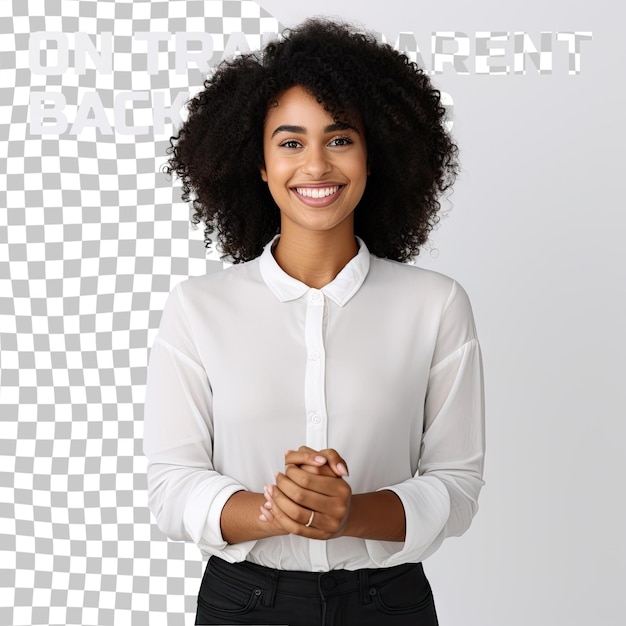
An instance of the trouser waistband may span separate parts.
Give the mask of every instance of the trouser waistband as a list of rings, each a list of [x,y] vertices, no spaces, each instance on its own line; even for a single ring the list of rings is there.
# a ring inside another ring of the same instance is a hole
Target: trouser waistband
[[[388,568],[372,568],[356,570],[333,570],[321,573],[283,570],[279,570],[247,562],[229,563],[213,555],[210,559],[210,566],[221,575],[228,577],[232,576],[253,586],[262,588],[266,591],[261,602],[267,606],[273,605],[276,592],[320,597],[323,601],[338,595],[359,591],[361,603],[371,603],[370,587],[390,582],[395,578],[403,575],[417,566],[421,568],[421,563],[400,565]]]

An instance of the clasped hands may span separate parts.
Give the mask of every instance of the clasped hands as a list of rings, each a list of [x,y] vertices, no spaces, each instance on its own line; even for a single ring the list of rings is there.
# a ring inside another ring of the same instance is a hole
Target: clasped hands
[[[309,538],[325,540],[341,536],[348,517],[352,492],[350,486],[342,477],[349,475],[346,464],[335,450],[330,449],[319,451],[303,446],[296,450],[288,450],[285,454],[285,472],[276,474],[276,483],[264,487],[266,502],[260,507],[261,513],[258,518],[263,522],[274,525],[280,534],[291,533]]]

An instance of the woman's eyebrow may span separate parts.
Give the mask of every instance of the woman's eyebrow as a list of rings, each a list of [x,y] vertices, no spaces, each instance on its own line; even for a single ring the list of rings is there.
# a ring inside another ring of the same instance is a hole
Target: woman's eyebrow
[[[272,136],[273,137],[280,132],[284,132],[304,134],[306,133],[306,129],[302,126],[286,125],[279,126],[273,131]]]
[[[280,132],[284,132],[306,134],[307,131],[305,127],[294,125],[280,125],[273,131],[272,136],[273,137]],[[328,133],[345,130],[352,130],[358,133],[358,129],[347,123],[343,122],[340,122],[329,125],[324,128],[324,132]]]

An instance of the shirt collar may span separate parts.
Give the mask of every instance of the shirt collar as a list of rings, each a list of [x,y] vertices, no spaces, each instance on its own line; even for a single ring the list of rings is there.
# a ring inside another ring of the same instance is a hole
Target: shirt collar
[[[351,259],[339,273],[333,281],[321,288],[323,294],[340,306],[344,306],[357,292],[366,278],[370,265],[370,254],[364,242],[357,237],[359,248],[357,255]],[[273,257],[272,250],[280,235],[276,235],[265,247],[259,259],[259,265],[262,278],[280,302],[284,302],[297,299],[310,291],[310,287],[285,273]]]

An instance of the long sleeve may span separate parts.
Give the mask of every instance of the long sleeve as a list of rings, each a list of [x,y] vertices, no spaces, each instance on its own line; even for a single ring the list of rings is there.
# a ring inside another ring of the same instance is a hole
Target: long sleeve
[[[466,531],[478,508],[478,494],[484,483],[482,479],[485,444],[483,378],[480,348],[476,337],[471,309],[467,295],[455,282],[443,312],[429,375],[424,410],[424,425],[420,445],[418,470],[413,477],[398,484],[387,487],[399,496],[405,509],[406,525],[406,536],[404,544],[368,541],[368,552],[378,566],[391,566],[402,562],[422,560],[434,552],[446,537],[460,535]]]
[[[179,287],[172,292],[164,311],[158,336],[151,351],[146,392],[144,427],[144,453],[148,459],[148,503],[161,531],[173,540],[192,540],[203,551],[231,561],[242,561],[256,542],[228,545],[221,536],[220,519],[222,509],[230,495],[245,488],[235,480],[216,471],[213,464],[212,390],[205,370],[196,351],[189,322],[186,318]]]

